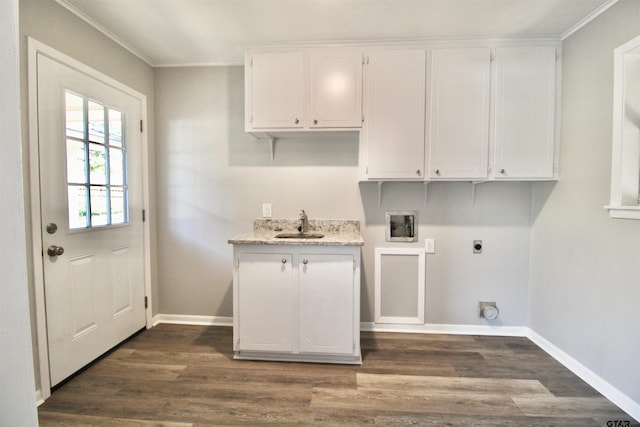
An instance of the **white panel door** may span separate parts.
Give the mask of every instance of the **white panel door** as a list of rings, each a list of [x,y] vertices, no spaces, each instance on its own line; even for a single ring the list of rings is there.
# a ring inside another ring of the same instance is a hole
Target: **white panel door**
[[[303,51],[281,53],[277,52],[253,53],[250,65],[251,90],[249,102],[251,110],[249,119],[250,125],[253,129],[283,128],[300,128],[304,126],[305,79]]]
[[[254,351],[293,352],[293,326],[296,320],[294,313],[294,306],[295,284],[293,279],[292,254],[243,253],[239,254],[237,262],[238,286],[237,318],[238,324],[237,347],[239,351],[247,350]]]
[[[361,140],[363,176],[370,180],[385,179],[422,180],[424,172],[425,120],[425,50],[389,50],[368,52],[364,75],[364,119]]]
[[[330,127],[343,128],[356,128],[361,127],[362,119],[362,54],[360,50],[342,49],[324,49],[312,51],[309,56],[310,70],[310,99],[309,128],[326,128]]]
[[[300,351],[310,353],[352,354],[355,350],[354,337],[354,282],[355,266],[353,256],[340,254],[332,255],[303,254],[299,258],[300,324]]]
[[[490,73],[490,48],[453,48],[451,49],[433,49],[432,54],[432,65],[430,99],[430,139],[430,159],[429,176],[433,179],[482,179],[487,177],[489,141]]]
[[[522,178],[552,178],[554,173],[553,168],[555,132],[555,112],[556,48],[547,47],[528,47],[496,48],[495,53],[495,87],[494,142],[492,173],[495,178],[515,179]]]
[[[142,214],[143,203],[142,184],[142,145],[140,128],[141,102],[133,97],[38,53],[38,121],[42,231],[46,312],[51,385],[56,384],[145,326],[143,233]]]

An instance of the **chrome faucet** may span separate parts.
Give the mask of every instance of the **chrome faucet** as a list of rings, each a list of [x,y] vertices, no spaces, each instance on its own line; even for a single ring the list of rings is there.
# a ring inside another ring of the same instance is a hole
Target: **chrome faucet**
[[[308,219],[306,214],[304,210],[302,210],[298,218],[300,221],[300,226],[298,227],[298,231],[302,234],[308,231]]]

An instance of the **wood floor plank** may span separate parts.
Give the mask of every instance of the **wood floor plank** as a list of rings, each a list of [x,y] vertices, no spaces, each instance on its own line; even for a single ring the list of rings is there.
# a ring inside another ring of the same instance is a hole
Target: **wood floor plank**
[[[163,380],[167,380],[176,379],[182,371],[186,369],[187,365],[154,364],[141,362],[129,362],[107,358],[98,362],[91,370],[91,375],[97,376],[101,375],[111,377],[134,378],[141,381],[154,379]]]
[[[497,415],[507,417],[524,415],[510,397],[492,395],[492,396],[475,393],[462,395],[451,393],[446,393],[417,396],[396,391],[380,391],[316,388],[314,391],[311,403],[311,408],[354,408],[389,412],[412,413],[462,414],[474,415]]]
[[[376,391],[397,390],[402,393],[417,396],[425,396],[455,394],[462,396],[480,394],[487,396],[507,396],[512,397],[525,396],[529,397],[534,396],[553,397],[550,391],[537,380],[478,378],[458,378],[427,376],[385,375],[357,374],[357,380],[358,390]]]
[[[57,413],[56,413],[46,412],[39,415],[39,421],[41,426],[56,426],[65,427],[73,425],[80,425],[88,427],[192,427],[193,423],[171,422],[161,422],[154,420],[140,420],[128,418],[117,418],[98,416]]]
[[[514,401],[518,407],[522,410],[525,415],[532,416],[573,417],[579,416],[596,417],[600,417],[608,419],[619,419],[622,417],[629,419],[627,415],[609,401],[603,397],[555,397],[533,396],[528,398],[514,397]]]
[[[483,427],[517,427],[521,426],[534,427],[599,427],[607,424],[601,424],[590,418],[564,418],[515,416],[511,417],[481,416],[476,415],[472,416],[457,414],[391,414],[377,416],[374,421],[376,425],[393,427],[396,426],[428,426]]]

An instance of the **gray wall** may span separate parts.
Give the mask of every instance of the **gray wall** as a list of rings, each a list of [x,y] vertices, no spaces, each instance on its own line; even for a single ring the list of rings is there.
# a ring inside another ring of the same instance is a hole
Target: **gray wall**
[[[29,318],[28,312],[27,269],[25,246],[25,227],[22,189],[20,185],[22,177],[19,104],[19,85],[18,64],[19,60],[18,37],[18,0],[6,1],[0,2],[0,128],[2,132],[2,142],[0,148],[0,221],[2,225],[2,244],[0,248],[0,276],[2,281],[0,285],[0,375],[2,382],[0,389],[0,424],[10,426],[32,426],[37,424],[36,401]]]
[[[305,209],[311,218],[352,218],[360,220],[365,244],[363,250],[362,321],[374,321],[374,248],[378,246],[424,246],[424,238],[436,238],[436,254],[427,257],[426,322],[438,324],[486,325],[478,316],[478,300],[497,301],[501,311],[499,324],[524,327],[527,323],[531,197],[532,185],[528,183],[487,183],[478,186],[473,206],[470,183],[433,183],[428,186],[428,200],[425,208],[425,186],[421,183],[388,183],[383,186],[382,207],[379,208],[377,183],[358,183],[358,138],[303,138],[283,139],[276,142],[275,161],[271,162],[268,143],[245,134],[243,124],[244,96],[243,67],[155,69],[158,212],[158,268],[160,313],[217,316],[232,316],[232,249],[226,239],[252,230],[253,219],[261,216],[262,202],[272,203],[274,217],[295,218],[300,209]],[[419,217],[419,244],[385,243],[385,210],[417,210]],[[472,255],[473,239],[483,239],[486,247],[482,255]]]
[[[22,150],[24,177],[25,208],[27,221],[27,254],[32,254],[30,219],[31,221],[29,161],[28,101],[27,76],[28,72],[27,59],[27,37],[31,37],[60,51],[129,86],[146,95],[148,103],[148,122],[147,127],[149,136],[151,185],[150,191],[151,205],[155,205],[155,158],[153,138],[153,71],[151,67],[68,11],[53,0],[19,0],[20,31],[20,70],[21,92]],[[33,260],[28,256],[29,285],[31,302],[32,323],[35,324],[33,269]],[[152,248],[155,248],[155,231],[151,230]],[[34,336],[34,352],[37,356],[37,343]],[[155,249],[151,254],[153,264],[155,267]],[[154,221],[154,213],[152,209],[150,220]],[[156,283],[154,270],[152,280]],[[155,287],[153,298],[157,298]]]
[[[537,185],[534,194],[534,209],[536,216],[532,229],[530,303],[530,327],[635,401],[640,402],[640,269],[640,221],[610,219],[603,206],[609,203],[612,121],[613,48],[640,34],[640,0],[622,0],[591,23],[566,40],[563,47],[563,78],[562,139],[560,165],[561,179],[554,189],[544,184]]]

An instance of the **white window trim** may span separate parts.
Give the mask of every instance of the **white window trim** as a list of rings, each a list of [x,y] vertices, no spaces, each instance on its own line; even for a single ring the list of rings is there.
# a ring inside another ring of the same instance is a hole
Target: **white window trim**
[[[614,76],[613,109],[612,155],[611,184],[610,204],[603,207],[608,210],[610,218],[631,219],[640,219],[640,203],[633,205],[623,205],[622,200],[622,181],[623,177],[622,164],[622,150],[623,122],[624,116],[623,106],[625,101],[624,90],[624,55],[632,49],[640,47],[640,36],[639,36],[614,49]]]

